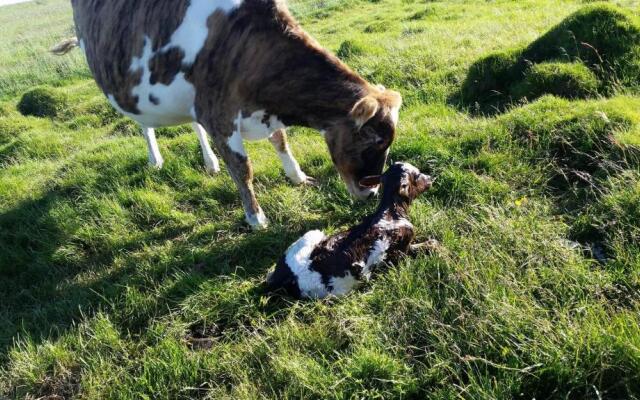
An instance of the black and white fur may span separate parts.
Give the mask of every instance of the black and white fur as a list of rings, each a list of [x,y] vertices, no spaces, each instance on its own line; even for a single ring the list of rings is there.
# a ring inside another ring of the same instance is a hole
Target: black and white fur
[[[274,270],[267,278],[267,285],[270,290],[284,289],[287,293],[299,298],[323,298],[329,296],[343,296],[358,286],[361,282],[369,280],[376,268],[385,262],[392,263],[403,253],[407,252],[414,237],[413,225],[409,222],[407,212],[409,206],[416,197],[431,187],[432,179],[408,163],[395,163],[383,175],[366,177],[359,183],[364,186],[373,187],[382,184],[383,188],[380,205],[374,213],[368,216],[358,225],[348,230],[329,237],[317,230],[308,232],[291,245]]]

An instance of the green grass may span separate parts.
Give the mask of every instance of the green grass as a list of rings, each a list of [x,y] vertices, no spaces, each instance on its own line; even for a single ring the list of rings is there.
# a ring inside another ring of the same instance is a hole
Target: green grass
[[[496,60],[486,80],[501,78],[526,49],[553,51],[559,25],[596,33],[579,23],[598,4],[575,0],[321,1],[291,0],[291,7],[306,29],[368,79],[401,91],[406,101],[391,159],[406,160],[437,177],[436,185],[410,209],[420,239],[436,238],[441,244],[432,254],[403,259],[396,268],[343,299],[300,301],[264,294],[261,285],[267,271],[292,241],[311,228],[333,232],[351,225],[376,206],[352,201],[336,174],[320,136],[306,129],[292,129],[292,148],[307,173],[319,179],[319,188],[294,188],[287,181],[268,142],[247,144],[255,168],[258,197],[272,224],[265,232],[251,232],[242,224],[243,214],[235,187],[227,173],[206,175],[195,135],[186,126],[161,130],[158,135],[166,164],[160,172],[147,167],[146,147],[134,124],[114,112],[93,83],[79,51],[58,59],[46,52],[56,41],[72,34],[70,7],[65,0],[49,0],[0,8],[0,252],[0,398],[211,398],[433,398],[640,399],[640,100],[634,87],[638,78],[619,68],[608,90],[602,91],[603,76],[578,57],[560,60],[542,56],[515,78],[523,94],[503,104],[499,115],[483,115],[460,102],[460,93],[489,56]],[[43,118],[23,115],[17,110],[24,93],[41,86],[68,104]],[[638,19],[637,0],[609,1],[606,15]],[[607,33],[591,42],[637,49],[639,41],[622,42]]]
[[[513,100],[534,99],[544,94],[553,94],[569,98],[593,96],[597,94],[610,95],[623,88],[636,93],[639,87],[637,77],[640,73],[640,21],[636,15],[624,9],[603,3],[584,7],[567,17],[543,35],[524,47],[518,47],[491,54],[474,63],[456,98],[462,102],[486,112],[503,110]]]

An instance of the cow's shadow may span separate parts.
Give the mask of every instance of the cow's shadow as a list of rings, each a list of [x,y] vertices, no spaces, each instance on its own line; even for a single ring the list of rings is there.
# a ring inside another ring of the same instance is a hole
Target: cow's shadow
[[[53,340],[68,331],[72,325],[104,309],[114,324],[123,332],[141,332],[153,321],[174,310],[179,303],[198,293],[206,282],[230,277],[250,280],[256,286],[248,292],[252,303],[259,304],[265,293],[260,284],[261,278],[293,240],[306,230],[322,222],[316,219],[280,222],[263,231],[252,232],[239,221],[225,233],[205,230],[194,234],[193,226],[187,225],[164,230],[152,230],[137,239],[119,243],[115,250],[106,250],[76,243],[75,232],[67,226],[75,221],[65,221],[60,215],[74,193],[67,188],[55,188],[37,199],[22,202],[0,216],[0,360],[6,360],[16,338],[27,337],[36,344],[46,340]],[[137,309],[136,305],[126,305],[127,293],[132,290],[147,293],[151,303]],[[169,242],[172,246],[165,246],[158,257],[149,254],[148,247]],[[270,312],[276,307],[287,307],[288,301],[276,301],[266,305]],[[74,259],[73,249],[82,250],[82,255]],[[143,274],[138,270],[143,262],[147,266]]]

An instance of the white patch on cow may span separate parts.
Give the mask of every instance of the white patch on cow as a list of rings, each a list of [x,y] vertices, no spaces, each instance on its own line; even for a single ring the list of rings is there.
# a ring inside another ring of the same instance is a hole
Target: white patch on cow
[[[152,38],[146,37],[142,56],[133,58],[130,68],[131,74],[142,70],[142,76],[139,84],[132,89],[131,95],[138,98],[137,108],[140,114],[125,114],[144,125],[157,127],[181,124],[193,121],[191,112],[195,99],[195,87],[186,80],[183,71],[177,74],[169,85],[159,83],[151,84],[151,71],[148,63],[155,54],[152,49]],[[158,100],[154,103],[151,98]]]
[[[191,118],[192,116],[193,121],[197,121],[197,116],[196,112],[195,107],[191,107],[190,112]]]
[[[219,10],[228,13],[242,4],[242,0],[191,0],[183,20],[181,24],[172,35],[169,44],[163,47],[162,51],[167,51],[172,48],[177,47],[181,48],[185,54],[182,64],[194,64],[198,54],[205,43],[209,32],[207,22],[209,17],[215,12]]]
[[[141,82],[131,90],[131,95],[138,98],[138,114],[122,113],[144,125],[156,127],[176,125],[193,121],[195,119],[192,111],[194,104],[196,91],[193,85],[187,81],[183,72],[178,73],[168,85],[160,83],[150,84],[151,72],[149,68],[149,61],[158,53],[153,51],[153,38],[145,37],[144,47],[141,55],[132,59],[130,67],[131,74],[142,70]],[[206,41],[209,31],[207,23],[209,17],[216,11],[230,12],[241,4],[243,0],[191,0],[189,7],[181,24],[172,35],[170,41],[158,52],[165,52],[173,48],[180,48],[184,53],[183,64],[188,65],[193,64]]]
[[[202,152],[205,165],[207,172],[212,174],[220,172],[220,167],[219,162],[211,147],[209,142],[207,133],[201,125],[196,122],[195,121],[192,125],[198,137]]]
[[[347,294],[362,283],[356,279],[348,270],[343,277],[335,277],[331,278],[330,283],[331,288],[332,286],[331,295],[338,296],[343,296]]]
[[[86,54],[86,45],[83,39],[80,39],[78,43],[79,43],[79,46],[82,51]]]
[[[298,162],[295,159],[288,148],[286,152],[278,152],[278,155],[281,161],[287,177],[295,184],[301,184],[307,181],[308,177],[301,169]]]
[[[143,134],[147,142],[148,148],[148,155],[149,163],[151,166],[159,169],[162,168],[164,161],[159,149],[154,129],[147,127],[143,127]]]
[[[235,123],[236,128],[233,133],[232,136],[227,139],[227,143],[231,150],[240,155],[247,158],[247,154],[244,147],[243,143],[243,139],[241,134],[242,116],[241,112],[239,112],[237,117]]]
[[[289,247],[285,257],[286,263],[291,271],[297,279],[298,286],[302,297],[319,298],[327,297],[328,293],[326,288],[322,281],[322,277],[320,273],[309,269],[313,261],[309,258],[316,246],[326,238],[325,234],[318,230],[314,230],[308,232]]]
[[[266,110],[259,110],[252,113],[250,117],[245,118],[241,118],[241,132],[243,139],[252,141],[265,139],[271,136],[271,134],[277,130],[286,128],[284,124],[274,115],[270,115],[266,122],[262,122],[265,120]]]
[[[285,144],[284,152],[280,150],[281,143],[272,143],[276,150],[285,171],[286,176],[295,184],[301,184],[307,181],[308,179],[307,175],[302,171],[297,161],[292,154],[288,144]]]
[[[319,134],[324,138],[326,134],[326,130],[321,130],[320,129]]]
[[[367,258],[366,263],[364,267],[362,272],[362,276],[367,280],[371,277],[372,268],[378,265],[384,261],[386,257],[386,252],[389,248],[390,242],[388,238],[384,238],[376,241],[374,245]]]
[[[245,213],[246,220],[249,225],[255,230],[263,229],[267,227],[268,223],[267,218],[261,208],[257,214],[253,214]]]

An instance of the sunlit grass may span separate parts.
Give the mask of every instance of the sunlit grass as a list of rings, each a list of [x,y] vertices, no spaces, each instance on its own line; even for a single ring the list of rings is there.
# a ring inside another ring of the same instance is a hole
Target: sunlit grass
[[[511,104],[498,116],[475,115],[452,100],[472,64],[489,53],[527,45],[588,1],[485,1],[455,0],[426,2],[409,0],[291,1],[291,8],[305,28],[367,78],[401,91],[406,101],[391,159],[409,161],[437,177],[435,187],[412,206],[411,217],[420,240],[435,238],[441,243],[435,252],[401,260],[398,266],[346,298],[315,302],[268,296],[261,288],[265,274],[291,242],[309,229],[339,230],[356,222],[376,205],[352,200],[334,170],[321,136],[308,129],[291,129],[291,145],[305,172],[319,180],[319,187],[294,187],[287,181],[269,142],[247,144],[255,169],[257,195],[271,223],[266,231],[250,232],[244,224],[239,196],[225,169],[216,177],[206,174],[196,138],[188,127],[160,130],[160,147],[167,163],[161,171],[148,168],[146,146],[135,125],[115,114],[92,81],[79,51],[58,59],[46,52],[57,41],[73,34],[69,2],[49,0],[0,9],[0,397],[33,399],[56,395],[68,398],[381,398],[638,398],[640,394],[640,259],[639,166],[640,99],[632,93],[575,101],[546,96],[534,102]],[[69,106],[52,118],[23,117],[16,109],[23,93],[42,84],[65,96]],[[638,1],[613,2],[637,15]]]

